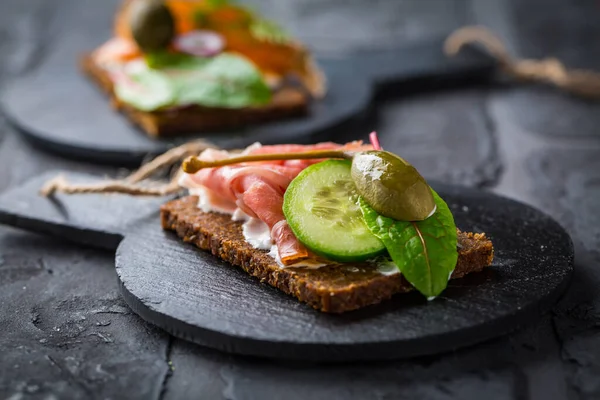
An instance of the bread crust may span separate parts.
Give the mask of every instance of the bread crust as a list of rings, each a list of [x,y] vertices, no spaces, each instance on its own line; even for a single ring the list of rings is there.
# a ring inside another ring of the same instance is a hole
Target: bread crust
[[[275,261],[264,251],[253,248],[243,239],[241,222],[233,221],[229,215],[214,213],[205,213],[197,208],[198,197],[188,196],[167,203],[161,207],[161,222],[164,229],[174,231],[183,241],[191,243],[236,266],[263,282],[275,287],[320,311],[331,313],[341,313],[357,309],[389,299],[393,294],[411,291],[413,287],[399,274],[393,275],[382,275],[371,265],[363,263],[346,263],[342,265],[328,266],[317,269],[291,268],[280,268]],[[493,259],[493,247],[491,241],[483,234],[465,233],[458,231],[458,262],[451,279],[459,278],[467,274],[480,271],[491,264]]]
[[[121,112],[132,122],[138,126],[149,135],[155,137],[164,137],[230,129],[252,124],[261,123],[282,119],[307,115],[310,101],[310,96],[301,89],[293,87],[285,87],[273,93],[272,102],[265,106],[236,109],[203,107],[198,105],[193,105],[149,112],[142,111],[120,101],[116,96],[113,89],[113,83],[108,73],[96,63],[90,52],[80,58],[80,69],[108,95],[113,108]]]

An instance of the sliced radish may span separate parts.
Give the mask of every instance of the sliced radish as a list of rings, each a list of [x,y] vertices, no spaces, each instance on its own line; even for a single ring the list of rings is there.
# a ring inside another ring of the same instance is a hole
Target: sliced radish
[[[213,56],[221,52],[225,45],[225,40],[223,36],[213,31],[200,30],[196,30],[185,34],[177,36],[174,41],[174,46],[178,51],[189,54],[202,57],[208,57]]]

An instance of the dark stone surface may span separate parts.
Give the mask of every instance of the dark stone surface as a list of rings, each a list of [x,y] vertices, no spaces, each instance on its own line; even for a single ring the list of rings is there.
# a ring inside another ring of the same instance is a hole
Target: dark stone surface
[[[600,136],[597,128],[600,123],[600,104],[596,102],[591,102],[577,98],[572,98],[567,94],[560,92],[552,88],[537,86],[525,87],[505,93],[506,103],[510,105],[510,118],[518,123],[522,129],[541,136],[560,137],[575,137]],[[529,108],[532,104],[536,104],[536,114],[529,113]]]
[[[495,125],[485,109],[486,91],[478,89],[441,92],[411,96],[402,100],[388,99],[379,103],[378,112],[381,142],[385,149],[402,155],[418,169],[425,177],[437,179],[449,183],[477,186],[490,186],[498,182],[501,171],[501,163],[495,139]],[[444,151],[452,147],[452,152]]]
[[[568,7],[562,7],[565,3],[560,0],[509,0],[506,9],[507,17],[511,23],[509,29],[500,33],[507,39],[512,39],[512,48],[519,57],[540,59],[548,57],[556,57],[570,68],[600,69],[600,26],[597,22],[600,18],[600,3],[595,0],[583,0],[570,2]],[[525,130],[544,136],[558,136],[571,137],[600,136],[600,132],[597,128],[600,124],[600,103],[577,99],[549,87],[535,86],[512,92],[506,101],[510,106],[510,119],[515,121]],[[530,113],[531,105],[535,105],[535,113]]]
[[[505,173],[497,189],[531,203],[557,218],[573,235],[576,251],[575,270],[569,290],[553,312],[553,323],[563,366],[562,373],[566,391],[559,397],[594,399],[600,396],[597,377],[599,369],[600,325],[598,273],[600,266],[598,227],[600,223],[598,184],[600,178],[598,159],[600,148],[597,126],[599,114],[598,102],[587,102],[541,87],[516,88],[494,96],[488,104],[492,116],[498,123],[500,149],[505,159]],[[599,26],[595,22],[600,14],[600,3],[593,1],[570,2],[568,8],[558,1],[543,2],[534,0],[525,2],[510,1],[509,6],[499,10],[492,1],[485,2],[478,15],[509,41],[509,48],[522,57],[558,56],[568,67],[599,69],[597,30]],[[506,18],[502,21],[494,20],[488,11],[494,11]]]
[[[536,190],[543,207],[554,215],[558,215],[565,226],[569,228],[574,236],[579,239],[587,250],[600,253],[600,227],[591,216],[600,214],[600,146],[594,148],[582,149],[574,149],[568,152],[556,149],[533,153],[530,158],[528,164],[531,174],[537,181]],[[556,182],[562,182],[559,187]]]
[[[169,341],[163,332],[139,319],[124,303],[117,290],[112,254],[88,250],[67,245],[53,239],[2,228],[0,232],[0,327],[0,398],[53,398],[48,396],[77,399],[103,398],[119,398],[125,391],[131,399],[157,398],[162,388],[162,383],[168,371],[166,360]]]
[[[237,399],[241,400],[286,398],[293,399],[316,398],[371,399],[528,399],[548,399],[561,398],[565,390],[550,318],[545,317],[535,327],[529,327],[509,336],[438,357],[422,357],[404,361],[328,365],[307,363],[261,360],[226,355],[178,340],[174,341],[171,355],[174,371],[165,394],[165,399],[188,398],[194,391],[206,393],[208,398]]]
[[[561,355],[568,384],[573,397],[595,399],[600,397],[600,384],[597,379],[600,374],[600,257],[599,251],[589,252],[578,249],[576,260],[575,271],[570,288],[554,311],[554,323],[558,339],[561,344]]]
[[[515,87],[511,93],[492,90],[480,99],[495,128],[493,147],[504,173],[494,178],[496,191],[527,201],[556,217],[573,235],[576,243],[576,269],[568,293],[551,314],[513,334],[456,352],[404,361],[361,365],[354,364],[332,366],[261,361],[245,357],[231,357],[174,339],[167,358],[164,357],[170,339],[148,327],[134,315],[108,315],[115,320],[106,328],[85,325],[84,343],[71,348],[39,343],[38,328],[32,328],[29,306],[38,304],[50,326],[61,326],[75,317],[54,311],[62,300],[72,303],[75,293],[86,300],[78,303],[89,320],[108,297],[121,307],[126,307],[117,297],[117,279],[112,269],[113,256],[0,227],[0,253],[8,260],[0,268],[0,398],[161,398],[154,385],[162,381],[168,366],[172,371],[161,397],[166,399],[208,398],[208,399],[355,398],[433,398],[433,399],[598,399],[600,301],[599,259],[592,246],[594,228],[600,225],[599,215],[577,210],[577,202],[587,197],[587,210],[595,210],[587,195],[571,194],[568,200],[566,179],[573,181],[569,187],[581,187],[585,193],[597,186],[591,185],[589,175],[597,168],[598,140],[596,103],[589,104],[541,89]],[[325,52],[394,45],[404,40],[425,38],[473,21],[474,14],[478,21],[496,29],[507,41],[508,46],[524,57],[559,54],[569,65],[598,68],[598,36],[585,33],[598,30],[595,0],[547,2],[542,0],[256,0],[268,11],[292,23],[293,30]],[[0,87],[12,77],[34,68],[50,49],[47,38],[55,34],[60,24],[55,23],[53,0],[3,0],[0,4]],[[117,170],[73,163],[31,149],[2,125],[0,128],[0,190],[48,170],[67,169],[97,174],[115,174]],[[458,163],[470,173],[481,166],[467,155],[432,168],[432,177],[444,178]],[[110,360],[121,360],[120,373],[105,381],[94,374],[95,362],[110,366]],[[461,151],[465,141],[440,142],[439,136],[431,135],[436,150],[445,155]],[[465,102],[463,111],[479,100],[462,100],[463,93],[448,94],[448,103],[437,103],[432,115],[444,113],[449,104]],[[552,167],[543,167],[550,178],[543,185],[528,160],[538,153]],[[66,283],[58,284],[52,273],[40,272],[40,261],[62,272]],[[385,105],[391,115],[411,105],[412,98]],[[469,130],[460,123],[461,115],[446,115],[442,123]],[[99,336],[85,336],[85,332],[110,332],[113,344],[104,344]],[[540,19],[553,20],[543,32],[533,27]],[[525,92],[541,90],[534,99],[514,100]],[[394,150],[404,155],[417,154],[417,145],[409,148],[411,154],[405,154],[399,139]],[[144,360],[142,364],[148,370],[141,375],[132,360]],[[432,161],[412,159],[420,168],[428,168]],[[49,364],[43,355],[49,354],[65,372]],[[73,380],[95,389],[90,395]],[[425,148],[419,156],[436,160]],[[427,97],[415,100],[427,108]],[[408,141],[413,139],[409,130],[402,130]],[[447,131],[460,138],[464,132]],[[561,135],[544,135],[553,129]],[[584,179],[565,176],[579,173]],[[511,15],[522,15],[517,23]]]
[[[574,388],[583,395],[593,398],[600,397],[600,382],[592,377],[600,376],[600,227],[597,219],[589,216],[600,216],[600,146],[595,149],[583,149],[573,150],[567,153],[557,150],[534,153],[529,162],[529,168],[539,183],[537,187],[543,207],[560,217],[564,224],[578,240],[578,246],[576,272],[573,278],[573,285],[555,311],[554,321],[558,335],[562,343],[562,355],[567,365],[567,372]],[[559,188],[554,182],[563,182]]]
[[[345,54],[352,51],[391,48],[401,43],[413,40],[428,40],[447,33],[469,22],[471,18],[470,5],[468,1],[460,0],[430,0],[426,2],[418,0],[377,0],[365,2],[364,0],[330,0],[326,1],[316,0],[249,0],[247,2],[255,5],[268,15],[282,22],[292,32],[320,53],[333,54]]]
[[[600,25],[595,22],[600,18],[600,4],[595,0],[578,0],[569,7],[560,7],[565,4],[559,0],[534,0],[528,1],[510,0],[508,9],[513,16],[515,35],[525,38],[514,45],[522,55],[535,58],[556,57],[566,64],[575,68],[600,68],[600,43],[597,39],[600,34]]]

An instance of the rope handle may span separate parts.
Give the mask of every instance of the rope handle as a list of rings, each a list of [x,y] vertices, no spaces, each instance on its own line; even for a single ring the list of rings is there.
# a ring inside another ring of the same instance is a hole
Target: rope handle
[[[207,148],[217,148],[210,143],[202,140],[189,142],[169,150],[146,164],[123,179],[117,180],[108,180],[91,184],[73,184],[68,182],[64,176],[58,176],[47,182],[40,190],[41,195],[47,197],[59,192],[70,194],[111,193],[119,193],[137,196],[164,196],[180,192],[179,179],[183,172],[179,167],[179,163],[189,156],[196,155]],[[167,168],[173,168],[176,164],[178,169],[168,182],[160,182],[151,180],[158,172]]]
[[[546,58],[541,60],[529,59],[515,59],[510,55],[502,41],[489,30],[481,26],[469,26],[458,29],[445,40],[444,51],[447,56],[456,56],[465,45],[475,43],[482,45],[499,63],[501,68],[504,72],[520,81],[549,83],[570,93],[582,97],[592,99],[600,99],[600,73],[588,70],[568,69],[557,58]]]

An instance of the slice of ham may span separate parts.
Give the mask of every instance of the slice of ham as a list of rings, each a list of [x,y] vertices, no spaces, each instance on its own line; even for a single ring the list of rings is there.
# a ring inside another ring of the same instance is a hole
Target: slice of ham
[[[241,198],[245,207],[249,209],[270,228],[271,238],[277,245],[281,262],[285,265],[293,264],[309,257],[309,252],[296,238],[286,221],[282,210],[283,200],[283,194],[275,187],[260,179],[251,179],[253,182],[244,192]]]
[[[288,223],[285,219],[283,219],[275,224],[271,230],[271,238],[277,245],[278,253],[280,257],[281,261],[284,265],[291,265],[309,258],[317,258],[310,254],[307,250],[298,240],[295,236]]]
[[[290,265],[310,257],[310,252],[298,241],[285,219],[282,208],[284,194],[289,184],[304,168],[323,160],[282,160],[246,163],[237,164],[215,168],[203,169],[192,175],[187,175],[182,182],[183,186],[189,187],[193,186],[207,188],[211,196],[217,196],[220,204],[235,205],[248,215],[261,220],[269,227],[272,241],[277,245],[280,258],[284,265]],[[330,142],[313,145],[285,145],[263,146],[253,145],[242,152],[246,154],[257,154],[303,152],[313,150],[327,150],[334,149],[359,151],[372,149],[371,145],[363,145],[360,140],[342,145]],[[222,159],[232,156],[227,151],[207,149],[199,157],[205,161]]]

